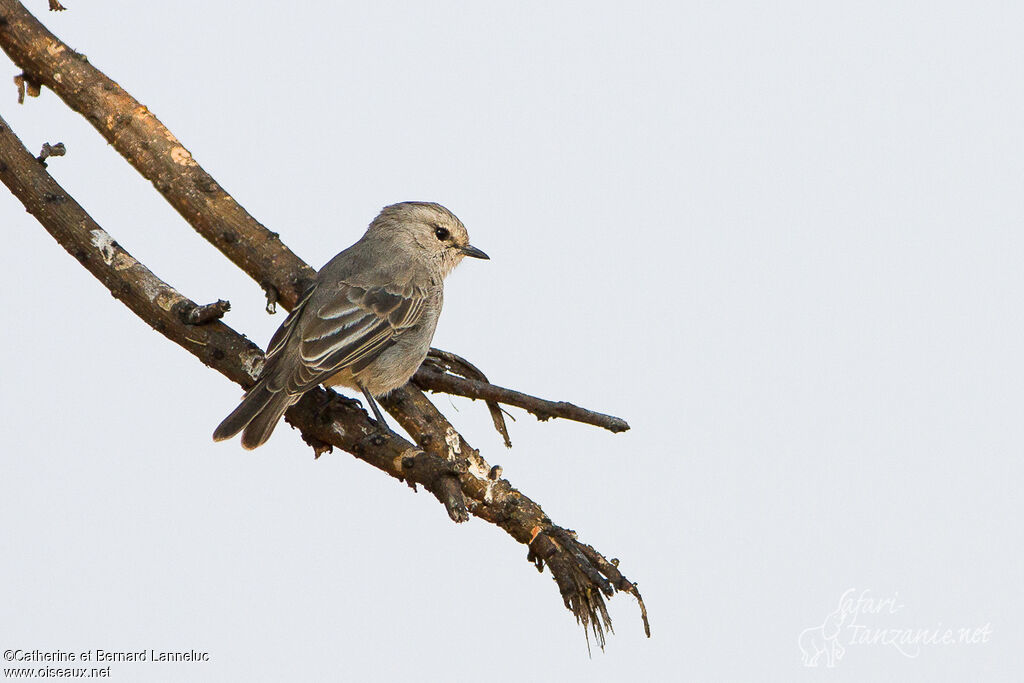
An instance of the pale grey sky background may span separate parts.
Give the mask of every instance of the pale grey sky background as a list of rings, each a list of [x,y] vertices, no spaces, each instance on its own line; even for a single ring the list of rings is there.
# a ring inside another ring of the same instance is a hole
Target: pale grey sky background
[[[209,437],[241,392],[139,321],[55,243],[5,190],[0,191],[1,267],[6,291],[0,481],[0,648],[206,650],[213,661],[194,665],[112,665],[112,681],[430,680],[1013,680],[1022,666],[1021,532],[1024,204],[1024,14],[1017,3],[514,3],[350,3],[68,2],[69,11],[51,15],[40,0],[29,5],[48,26],[151,109],[245,207],[315,267],[355,240],[382,205],[411,198],[439,201],[457,213],[492,261],[464,263],[450,279],[436,345],[466,355],[500,384],[622,415],[633,428],[620,436],[568,422],[539,423],[514,408],[513,449],[506,452],[481,405],[441,396],[434,399],[482,453],[560,522],[621,563],[648,601],[654,638],[646,640],[631,597],[610,601],[617,632],[592,659],[552,580],[527,565],[524,548],[486,522],[452,525],[432,496],[414,493],[343,452],[317,460],[287,426],[255,453]],[[227,322],[263,345],[283,317],[265,315],[261,290],[204,241],[80,118],[49,93],[16,106],[12,64],[0,57],[0,111],[31,149],[63,140],[69,155],[50,163],[51,172],[124,247],[195,301],[231,300]],[[802,666],[798,635],[823,623],[850,588],[898,607],[880,614],[847,614],[838,641],[846,651],[832,671]],[[988,643],[926,645],[904,654],[891,645],[851,642],[856,634],[986,627]]]

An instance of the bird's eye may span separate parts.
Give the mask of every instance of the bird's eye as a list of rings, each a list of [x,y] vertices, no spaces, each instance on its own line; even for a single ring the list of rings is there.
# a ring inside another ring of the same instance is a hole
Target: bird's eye
[[[434,231],[437,238],[442,241],[446,240],[450,237],[450,233],[448,229],[438,226],[436,226]]]

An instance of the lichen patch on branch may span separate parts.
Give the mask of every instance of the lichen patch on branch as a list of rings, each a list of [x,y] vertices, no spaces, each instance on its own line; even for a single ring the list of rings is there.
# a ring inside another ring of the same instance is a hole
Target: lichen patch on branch
[[[246,372],[253,380],[257,380],[261,372],[264,365],[265,359],[263,354],[257,350],[247,350],[240,355],[239,359]]]
[[[120,247],[112,237],[104,230],[100,228],[90,230],[90,241],[96,248],[105,264],[120,272],[131,269],[137,270],[138,280],[136,284],[140,288],[147,299],[165,311],[169,311],[184,298],[180,293],[154,276],[148,269]]]
[[[112,265],[116,252],[115,244],[113,239],[105,230],[99,229],[94,229],[90,231],[91,241],[100,253],[105,264],[109,266]]]
[[[461,453],[461,442],[460,435],[455,431],[453,427],[448,426],[445,436],[445,440],[448,447],[448,458],[452,460],[456,459]]]

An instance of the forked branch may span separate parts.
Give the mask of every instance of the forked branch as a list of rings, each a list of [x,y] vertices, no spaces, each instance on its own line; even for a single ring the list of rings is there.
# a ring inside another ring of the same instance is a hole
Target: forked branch
[[[307,394],[286,416],[318,454],[337,446],[402,481],[424,486],[443,504],[452,520],[463,521],[471,514],[498,525],[528,548],[531,561],[550,567],[565,602],[585,627],[589,625],[602,646],[608,620],[603,598],[620,590],[641,596],[612,563],[564,529],[552,523],[539,506],[514,488],[472,448],[417,387],[408,384],[387,398],[385,406],[417,443],[379,433],[359,406],[321,389]],[[290,309],[314,272],[272,233],[245,212],[196,162],[174,136],[143,106],[50,33],[15,0],[0,0],[0,45],[23,71],[22,82],[29,85],[29,95],[40,84],[50,88],[89,121],[199,232]],[[261,349],[217,319],[226,311],[226,302],[200,306],[184,297],[124,251],[49,175],[0,118],[0,178],[46,229],[117,297],[155,329],[243,387],[251,386],[263,362]],[[546,402],[493,385],[464,368],[445,367],[462,376],[440,372],[441,366],[423,371],[425,385],[444,379],[451,392],[487,400],[494,417],[496,400],[526,408],[539,416],[582,419],[618,432],[626,423],[569,405]],[[641,600],[642,617],[648,634],[646,614]]]

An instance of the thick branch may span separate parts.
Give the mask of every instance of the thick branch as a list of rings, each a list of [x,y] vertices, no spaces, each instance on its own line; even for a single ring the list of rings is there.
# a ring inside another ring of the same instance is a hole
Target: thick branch
[[[0,46],[24,72],[26,82],[44,85],[58,95],[70,108],[84,116],[115,149],[135,167],[194,228],[244,271],[259,282],[272,285],[283,302],[293,306],[314,271],[285,246],[278,237],[248,214],[192,157],[190,153],[152,113],[118,85],[52,34],[16,0],[0,0]]]
[[[27,151],[2,118],[0,118],[0,179],[52,236],[117,298],[157,331],[185,348],[202,361],[233,381],[244,385],[253,382],[262,364],[263,355],[260,348],[219,321],[199,326],[187,325],[179,313],[198,306],[158,278],[129,254],[83,210],[46,171],[43,165]]]

